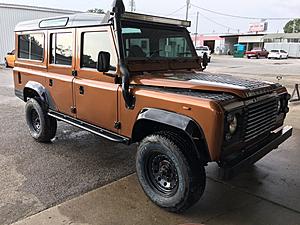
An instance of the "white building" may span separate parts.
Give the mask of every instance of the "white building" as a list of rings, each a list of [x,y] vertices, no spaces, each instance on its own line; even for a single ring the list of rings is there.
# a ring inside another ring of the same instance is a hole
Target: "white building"
[[[290,58],[291,57],[300,58],[300,33],[280,33],[276,34],[268,34],[264,36],[265,48],[269,51],[273,49],[282,49],[288,52]]]
[[[78,11],[55,9],[39,7],[35,7],[22,5],[6,4],[0,3],[0,64],[4,64],[4,58],[7,53],[12,51],[15,47],[14,29],[17,23],[28,20],[38,19],[46,17],[60,16],[62,15],[78,13]]]

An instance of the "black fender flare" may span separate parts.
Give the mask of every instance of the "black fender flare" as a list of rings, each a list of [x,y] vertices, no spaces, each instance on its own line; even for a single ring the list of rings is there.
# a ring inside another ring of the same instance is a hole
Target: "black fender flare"
[[[45,105],[49,108],[55,110],[56,108],[54,103],[49,92],[41,83],[34,81],[30,81],[26,83],[26,84],[23,91],[24,101],[26,102],[28,97],[31,97],[27,94],[31,92],[29,91],[34,91]]]
[[[191,118],[187,116],[173,112],[168,111],[159,109],[151,108],[145,108],[141,110],[134,125],[132,135],[132,141],[135,142],[137,141],[136,132],[139,133],[137,126],[140,123],[144,121],[148,121],[165,125],[166,126],[174,128],[183,132],[189,137],[195,147],[196,153],[199,159],[203,158],[203,152],[201,153],[204,149],[199,149],[196,145],[193,139],[193,135],[196,129],[201,136],[201,137],[204,142],[205,148],[205,157],[207,161],[210,161],[210,155],[208,151],[208,147],[206,141],[205,136],[201,127]]]

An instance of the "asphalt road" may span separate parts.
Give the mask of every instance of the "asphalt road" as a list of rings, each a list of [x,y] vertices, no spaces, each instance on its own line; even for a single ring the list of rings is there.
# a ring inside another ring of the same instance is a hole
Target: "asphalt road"
[[[0,187],[0,225],[9,224],[20,219],[36,213],[57,204],[119,179],[134,172],[135,168],[135,150],[134,146],[130,147],[120,144],[116,144],[89,133],[60,122],[58,128],[57,138],[50,144],[41,144],[37,143],[30,137],[25,120],[24,113],[24,103],[14,96],[14,90],[12,84],[12,70],[0,69]]]

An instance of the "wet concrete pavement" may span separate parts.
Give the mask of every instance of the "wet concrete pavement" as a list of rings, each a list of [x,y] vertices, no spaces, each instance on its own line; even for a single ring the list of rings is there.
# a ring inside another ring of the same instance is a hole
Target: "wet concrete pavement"
[[[0,225],[6,225],[75,197],[99,187],[117,180],[134,172],[135,168],[135,150],[134,146],[130,147],[120,144],[116,144],[89,133],[65,124],[60,121],[57,136],[53,144],[40,144],[35,142],[29,134],[24,115],[24,103],[15,97],[11,76],[11,70],[0,70]]]
[[[0,185],[1,189],[0,214],[0,224],[6,224],[21,219],[17,225],[68,224],[159,224],[164,225],[190,223],[215,224],[249,224],[274,225],[278,224],[299,225],[300,221],[300,112],[300,103],[292,104],[286,123],[294,126],[294,133],[292,138],[243,173],[228,182],[224,182],[218,179],[216,165],[212,164],[207,169],[208,177],[206,190],[202,199],[192,208],[182,215],[172,214],[166,212],[153,205],[145,196],[141,190],[134,174],[121,180],[117,180],[134,171],[134,147],[129,148],[123,145],[117,145],[85,132],[61,123],[59,127],[58,138],[53,145],[39,145],[29,138],[24,120],[23,103],[12,96],[11,81],[2,78],[0,70],[0,141],[1,145],[0,154]],[[217,72],[231,62],[229,58],[216,58],[211,65],[211,72]],[[240,71],[236,68],[229,68],[228,72],[238,75],[247,68],[255,68],[255,63],[259,64],[263,61],[254,61],[254,66],[241,61]],[[288,84],[290,92],[294,81],[299,78],[293,74],[295,69],[291,67],[291,74],[287,73],[283,80]],[[268,79],[276,79],[273,75],[273,69],[263,71]],[[253,74],[253,78],[263,79],[265,75]],[[10,73],[6,71],[5,78]],[[109,183],[108,186],[100,187]],[[48,210],[38,213],[47,208]]]

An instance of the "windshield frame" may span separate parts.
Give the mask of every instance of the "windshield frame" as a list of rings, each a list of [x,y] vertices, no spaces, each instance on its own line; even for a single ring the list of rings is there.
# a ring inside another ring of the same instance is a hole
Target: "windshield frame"
[[[163,24],[155,22],[149,22],[134,20],[122,19],[121,22],[121,29],[123,28],[124,24],[129,26],[133,28],[144,27],[156,29],[166,30],[166,29],[174,31],[182,32],[184,38],[185,37],[187,43],[190,49],[192,57],[163,57],[155,58],[155,56],[152,60],[150,57],[132,58],[128,58],[125,53],[124,55],[126,63],[127,62],[131,62],[144,61],[142,62],[150,61],[148,62],[155,61],[175,61],[198,60],[199,58],[189,32],[185,27],[175,26],[176,25]],[[124,53],[126,52],[124,40],[123,36],[123,32],[121,35],[123,40],[122,42],[123,44],[122,48],[123,48]]]

